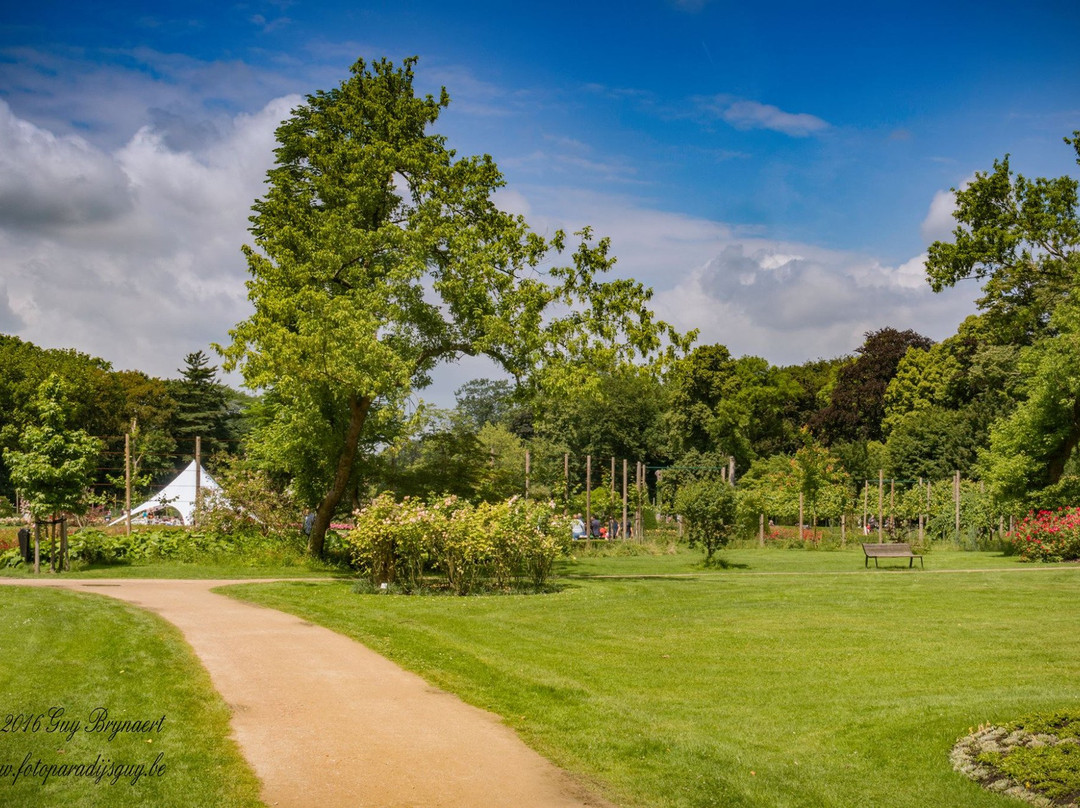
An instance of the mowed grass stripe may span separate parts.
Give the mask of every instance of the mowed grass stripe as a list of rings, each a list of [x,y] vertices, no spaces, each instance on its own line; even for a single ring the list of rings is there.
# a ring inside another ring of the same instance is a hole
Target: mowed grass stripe
[[[1080,577],[1071,569],[1036,575],[984,572],[974,575],[883,574],[773,577],[732,574],[680,579],[573,580],[555,595],[460,598],[354,595],[347,584],[230,586],[229,593],[295,613],[348,634],[469,701],[499,713],[533,745],[559,764],[601,782],[612,797],[626,805],[659,806],[974,806],[1011,805],[1007,799],[984,792],[950,770],[948,749],[970,726],[1080,702]]]

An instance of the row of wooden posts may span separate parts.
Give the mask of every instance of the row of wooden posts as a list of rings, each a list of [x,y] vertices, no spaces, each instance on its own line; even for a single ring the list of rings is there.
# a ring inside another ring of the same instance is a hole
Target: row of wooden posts
[[[877,538],[879,543],[884,541],[885,521],[885,480],[883,470],[879,470],[878,482],[877,527]],[[960,535],[961,525],[961,479],[960,470],[955,470],[952,481],[954,508],[954,522],[956,534]],[[926,512],[920,512],[918,518],[918,536],[920,544],[924,540],[927,515],[931,508],[931,482],[920,477],[917,482],[920,489],[926,484]],[[862,524],[866,525],[871,514],[869,505],[870,489],[870,480],[864,480]],[[895,520],[896,479],[889,479],[889,519]],[[800,492],[798,529],[800,537],[805,521],[803,494]],[[764,545],[765,535],[765,514],[759,516],[759,544]],[[841,544],[846,543],[846,516],[841,514]],[[999,532],[1005,532],[1004,517],[999,517]],[[1009,516],[1009,531],[1014,530],[1015,524],[1014,517]]]
[[[643,536],[644,521],[641,503],[644,498],[646,467],[642,461],[636,461],[635,465],[633,485],[636,492],[634,512],[633,535],[640,540]],[[625,540],[629,524],[629,495],[630,485],[628,460],[622,459],[622,484],[621,488],[622,516],[620,531]],[[591,455],[586,455],[586,506],[585,519],[586,537],[591,539],[592,503],[592,481],[593,459]],[[570,499],[570,453],[564,453],[564,473],[565,497],[568,508]],[[529,499],[531,470],[531,451],[525,450],[525,498]],[[615,457],[610,457],[610,489],[614,497],[617,492],[616,485],[617,463]]]

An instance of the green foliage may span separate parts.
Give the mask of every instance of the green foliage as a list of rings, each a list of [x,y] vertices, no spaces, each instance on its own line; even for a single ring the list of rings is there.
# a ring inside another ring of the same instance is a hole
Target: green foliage
[[[59,512],[84,513],[88,505],[88,489],[93,479],[96,459],[101,447],[100,441],[88,435],[83,430],[70,428],[71,408],[68,402],[72,390],[54,373],[40,386],[34,405],[39,423],[26,426],[19,441],[23,450],[6,449],[3,456],[11,471],[11,479],[35,518],[43,519]]]
[[[715,479],[701,479],[689,483],[680,489],[675,501],[675,507],[686,523],[691,546],[700,542],[706,557],[706,563],[710,563],[716,550],[726,546],[735,528],[736,500],[733,486]]]
[[[1080,493],[1080,477],[1069,473],[1080,438],[1080,316],[1073,306],[1060,308],[1054,322],[1060,332],[1025,349],[1021,356],[1020,370],[1027,380],[1025,384],[1026,398],[1009,417],[1000,420],[991,428],[989,449],[982,458],[984,474],[995,496],[1002,501],[1023,508],[1043,509],[1073,504]]]
[[[413,94],[413,58],[396,67],[386,59],[369,65],[359,60],[339,88],[310,95],[277,130],[276,166],[269,172],[267,193],[253,205],[252,228],[256,246],[246,248],[253,315],[231,330],[232,344],[223,349],[226,369],[240,368],[248,387],[270,389],[271,417],[252,435],[256,456],[272,471],[296,481],[301,498],[318,506],[310,543],[312,554],[320,555],[326,528],[348,489],[355,490],[364,447],[375,447],[397,420],[411,391],[426,385],[436,365],[468,355],[489,355],[519,381],[532,377],[540,389],[567,392],[580,386],[581,368],[604,372],[661,351],[665,339],[678,348],[687,342],[648,311],[649,290],[630,280],[600,281],[613,262],[608,239],[595,241],[586,227],[568,266],[541,268],[547,257],[565,250],[565,234],[557,231],[549,241],[530,231],[524,220],[501,211],[491,197],[505,182],[490,156],[457,158],[442,136],[427,132],[450,101],[444,89],[437,98]]]
[[[880,440],[883,434],[882,426],[886,410],[886,392],[897,371],[901,361],[910,348],[930,349],[932,341],[910,330],[901,332],[891,328],[884,328],[877,331],[868,333],[854,360],[840,368],[827,405],[812,420],[813,430],[828,444],[852,441]]]
[[[735,457],[738,468],[746,468],[759,455],[772,453],[788,445],[801,424],[794,424],[784,416],[800,407],[798,402],[808,394],[805,386],[796,380],[793,371],[782,372],[757,357],[732,358],[728,349],[721,345],[700,346],[673,367],[665,380],[671,391],[671,400],[666,417],[674,448],[681,453],[692,451]]]
[[[258,566],[266,563],[297,564],[303,560],[302,543],[298,538],[267,536],[256,530],[244,530],[228,533],[221,533],[210,530],[157,527],[134,531],[129,535],[92,528],[84,528],[71,535],[69,552],[72,561],[90,565],[102,565],[169,560],[187,563],[210,562],[227,559]]]
[[[227,388],[216,380],[217,368],[209,364],[209,358],[200,350],[185,357],[185,366],[181,371],[181,379],[168,383],[176,406],[172,431],[174,437],[190,456],[194,456],[195,438],[201,438],[201,450],[206,457],[235,451],[232,441],[235,436],[234,422],[238,414],[229,410],[229,394]]]
[[[964,189],[953,189],[957,201],[954,216],[957,221],[952,243],[937,241],[929,247],[926,266],[929,283],[936,292],[970,277],[984,280],[983,297],[977,302],[988,318],[996,344],[1028,343],[1051,331],[1051,318],[1060,303],[1071,298],[1080,270],[1080,221],[1077,217],[1077,181],[1070,177],[1030,180],[1012,173],[1007,154],[1001,161],[995,160],[992,172],[977,172],[973,181]],[[1065,141],[1074,147],[1080,164],[1080,133],[1074,132],[1074,138]]]
[[[852,485],[850,477],[836,456],[810,438],[808,434],[803,436],[807,443],[792,456],[777,455],[754,464],[739,481],[738,502],[740,532],[747,537],[757,534],[760,514],[787,519],[797,518],[801,493],[804,514],[815,526],[819,518],[838,518],[849,511],[852,505]]]
[[[470,594],[486,581],[499,589],[507,589],[524,580],[541,589],[551,577],[555,559],[567,550],[569,534],[568,520],[556,514],[552,506],[516,498],[500,503],[481,503],[475,506],[453,496],[426,503],[415,499],[398,500],[384,492],[356,514],[356,525],[344,538],[353,562],[372,585],[396,584],[406,592],[419,592],[425,587],[425,575],[430,569],[442,573],[451,591],[459,595]]]
[[[221,492],[203,492],[203,501],[199,503],[198,522],[200,527],[212,533],[227,534],[246,532],[257,532],[263,536],[295,539],[299,536],[303,513],[292,492],[275,481],[263,470],[244,460],[225,457],[215,464],[215,479],[221,487]]]

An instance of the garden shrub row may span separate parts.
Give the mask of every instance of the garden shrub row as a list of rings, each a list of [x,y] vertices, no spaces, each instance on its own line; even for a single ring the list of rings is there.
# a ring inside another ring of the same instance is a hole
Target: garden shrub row
[[[400,501],[385,492],[355,514],[355,527],[343,537],[354,564],[373,585],[393,584],[411,593],[423,589],[427,573],[439,573],[454,594],[468,594],[483,582],[504,590],[525,582],[540,589],[550,578],[556,558],[568,550],[570,533],[568,518],[555,512],[554,506],[516,498],[503,502],[472,504],[453,496],[427,501],[408,497]]]
[[[192,530],[181,527],[152,527],[127,534],[111,532],[96,528],[83,528],[69,536],[69,558],[71,562],[92,565],[118,564],[144,561],[167,560],[189,563],[224,559],[261,564],[272,562],[285,565],[305,562],[304,543],[264,535],[256,530],[236,530],[228,533],[212,530]],[[0,554],[0,567],[13,567],[22,564],[17,547]],[[42,558],[48,558],[50,542],[43,539],[41,546]]]

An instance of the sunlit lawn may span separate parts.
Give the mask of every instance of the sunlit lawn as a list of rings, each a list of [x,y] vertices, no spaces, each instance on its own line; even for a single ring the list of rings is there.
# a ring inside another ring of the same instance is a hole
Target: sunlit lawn
[[[437,684],[501,715],[525,740],[559,764],[593,781],[615,801],[628,806],[1008,806],[1014,802],[985,792],[952,771],[947,757],[952,744],[972,726],[1080,702],[1080,568],[1029,567],[999,555],[935,551],[926,557],[926,572],[899,568],[865,571],[859,549],[845,552],[725,550],[732,570],[704,571],[696,554],[579,560],[562,566],[564,586],[558,594],[470,598],[355,595],[345,582],[229,586],[230,594],[294,612],[354,637]]]
[[[101,596],[47,589],[0,586],[0,806],[172,806],[259,807],[258,783],[229,736],[229,711],[177,629],[154,615]],[[106,708],[109,719],[151,722],[165,716],[159,731],[107,733],[87,732],[95,708]],[[90,766],[89,773],[46,776],[44,766],[65,764]],[[72,718],[83,724],[76,732],[55,731]],[[158,776],[148,773],[154,762],[165,767]],[[39,759],[42,767],[37,775],[30,773]],[[17,774],[25,762],[31,770]],[[145,774],[135,776],[141,764]]]

